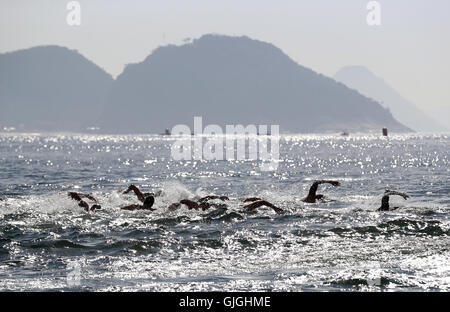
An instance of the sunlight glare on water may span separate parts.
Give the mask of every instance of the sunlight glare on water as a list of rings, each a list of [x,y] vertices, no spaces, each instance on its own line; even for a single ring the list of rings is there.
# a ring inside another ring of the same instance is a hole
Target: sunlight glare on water
[[[278,170],[269,172],[260,171],[258,161],[176,161],[171,158],[170,149],[175,139],[169,136],[141,135],[0,134],[0,290],[84,290],[107,291],[133,290],[166,291],[255,291],[388,290],[450,290],[450,184],[450,140],[447,135],[427,134],[391,135],[388,139],[373,135],[357,135],[346,137],[331,135],[284,135],[280,141],[280,160]],[[168,212],[167,206],[184,198],[197,198],[211,194],[230,196],[227,209],[191,210],[184,208]],[[156,211],[122,211],[121,206],[138,203],[136,196],[121,194],[132,182],[147,192],[164,191],[155,201]],[[341,181],[341,187],[321,185],[318,192],[328,197],[323,203],[306,204],[301,201],[314,180],[325,178]],[[90,193],[102,204],[102,210],[87,213],[66,195],[69,190]],[[260,209],[256,215],[242,210],[242,198],[254,196],[268,200],[286,211],[278,214],[269,209]],[[391,212],[376,212],[385,188],[409,193],[410,199],[392,197],[391,204],[401,208]]]

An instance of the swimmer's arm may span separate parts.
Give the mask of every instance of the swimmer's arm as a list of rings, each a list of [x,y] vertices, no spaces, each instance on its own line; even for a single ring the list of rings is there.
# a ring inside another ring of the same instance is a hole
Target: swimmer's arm
[[[130,205],[122,207],[121,210],[127,210],[132,211],[140,209],[142,209],[142,206],[140,205],[132,204],[134,205]]]
[[[271,203],[263,200],[261,200],[244,206],[244,210],[245,209],[249,211],[253,211],[258,208],[262,206],[266,206],[271,208],[276,212],[280,212],[284,211],[282,209],[277,207]]]
[[[134,185],[130,185],[127,190],[122,193],[126,194],[132,191],[133,191],[141,202],[143,202],[145,201],[145,197],[139,189]]]
[[[209,195],[199,199],[198,202],[202,202],[211,200],[218,199],[219,199],[223,201],[228,200],[230,199],[226,196]]]
[[[80,201],[78,205],[80,207],[84,208],[85,211],[89,211],[89,206],[85,201],[81,200]]]
[[[247,198],[242,202],[251,202],[260,201],[263,199],[255,197],[250,197],[252,198]]]
[[[93,211],[97,209],[98,210],[102,209],[100,205],[96,204],[95,204],[91,206],[90,210]]]
[[[397,195],[402,197],[406,200],[411,197],[408,194],[395,191],[388,191],[383,195],[387,196],[392,195]]]
[[[271,203],[266,201],[263,201],[263,203],[267,206],[271,208],[276,212],[278,213],[283,211],[283,209],[277,207]]]
[[[72,198],[72,199],[77,201],[81,201],[82,199],[79,194],[80,193],[72,192],[68,192],[68,196]]]
[[[70,197],[74,200],[81,201],[83,197],[84,198],[87,198],[97,203],[97,199],[92,196],[88,194],[79,193],[75,192],[69,192],[68,195]]]
[[[324,183],[330,184],[334,186],[339,186],[341,185],[340,182],[332,180],[318,180],[317,182],[316,180],[314,184],[318,183],[317,184],[317,185],[322,184],[326,184]]]
[[[303,199],[303,201],[312,203],[316,201],[316,193],[320,184],[322,184],[326,183],[331,184],[334,186],[340,186],[340,184],[338,181],[328,180],[316,180],[312,185],[308,193],[307,197]]]

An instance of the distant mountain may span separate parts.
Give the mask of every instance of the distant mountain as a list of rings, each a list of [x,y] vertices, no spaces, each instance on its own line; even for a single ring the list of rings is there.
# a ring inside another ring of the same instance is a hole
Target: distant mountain
[[[379,132],[382,127],[387,127],[392,131],[409,131],[409,129],[394,119],[389,111],[376,102],[334,80],[299,65],[273,45],[244,37],[207,35],[181,46],[172,45],[158,48],[141,63],[128,65],[120,76],[114,81],[110,75],[75,51],[56,46],[37,47],[0,55],[0,129],[14,127],[18,131],[42,130],[55,131],[85,131],[90,127],[101,127],[101,132],[126,133],[159,133],[178,124],[192,125],[194,116],[202,116],[204,124],[217,124],[223,126],[227,124],[278,124],[283,132],[369,131],[373,130]]]
[[[353,131],[379,131],[383,127],[387,127],[392,131],[411,131],[394,119],[390,113],[375,101],[364,96],[340,83],[297,64],[279,49],[270,44],[244,37],[233,37],[214,35],[206,35],[190,43],[180,46],[171,45],[158,48],[141,63],[128,65],[114,83],[108,102],[108,106],[103,115],[105,128],[115,132],[154,132],[159,133],[177,124],[191,125],[194,116],[202,116],[204,124],[279,124],[282,131],[296,132]]]
[[[381,103],[390,110],[395,118],[406,126],[418,131],[443,131],[448,130],[441,126],[433,119],[428,116],[415,105],[404,98],[382,79],[378,77],[366,68],[362,66],[347,66],[338,71],[333,78],[341,82],[349,87],[355,89],[362,94],[371,98]]]
[[[8,53],[0,54],[0,130],[5,127],[14,127],[17,131],[44,130],[52,131],[59,130],[85,131],[87,127],[92,127],[96,126],[104,105],[105,98],[109,93],[114,79],[99,67],[75,51],[56,46],[44,46]]]

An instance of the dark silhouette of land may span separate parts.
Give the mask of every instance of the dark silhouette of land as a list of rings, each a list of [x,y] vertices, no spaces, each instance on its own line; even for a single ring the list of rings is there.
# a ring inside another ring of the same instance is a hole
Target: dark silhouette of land
[[[440,125],[432,118],[428,116],[414,104],[403,97],[394,89],[382,79],[378,77],[366,68],[362,66],[347,66],[338,71],[333,78],[341,82],[349,87],[355,89],[362,94],[380,102],[385,107],[389,108],[395,118],[405,125],[417,131],[428,131],[432,132],[439,131],[446,131],[447,129]]]
[[[42,130],[54,131],[63,130],[82,131],[97,124],[103,109],[105,98],[110,91],[113,80],[111,76],[74,50],[55,46],[44,46],[0,55],[0,129],[4,127],[15,127],[17,131]]]
[[[384,126],[393,131],[408,131],[408,129],[393,118],[389,112],[374,101],[335,81],[297,64],[279,49],[270,44],[245,37],[233,37],[214,35],[206,35],[189,44],[178,46],[166,46],[157,49],[141,63],[128,65],[120,76],[116,79],[105,116],[108,116],[106,128],[121,132],[132,130],[136,132],[159,132],[169,126],[176,124],[192,124],[193,116],[203,116],[204,124],[279,124],[284,131],[297,132],[315,132],[348,130],[355,131],[379,130]]]
[[[223,126],[227,124],[278,124],[283,132],[340,132],[344,129],[351,132],[373,130],[378,132],[385,126],[392,132],[410,130],[393,118],[389,111],[376,102],[336,81],[297,64],[279,49],[271,44],[244,37],[207,35],[181,46],[170,45],[156,49],[143,62],[128,65],[115,81],[100,68],[74,51],[58,47],[40,47],[0,55],[0,127],[23,125],[21,129],[68,130],[85,131],[89,127],[100,127],[103,133],[159,133],[178,124],[192,125],[194,116],[203,116],[203,124],[217,124]]]

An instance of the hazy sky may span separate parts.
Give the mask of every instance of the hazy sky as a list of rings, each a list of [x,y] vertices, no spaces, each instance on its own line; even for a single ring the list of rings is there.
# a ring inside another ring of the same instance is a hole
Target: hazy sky
[[[81,7],[81,26],[69,26],[66,21],[68,0],[0,0],[0,53],[41,45],[55,44],[75,49],[113,75],[120,74],[125,64],[140,62],[158,46],[171,43],[180,44],[184,38],[197,38],[204,34],[246,35],[252,38],[273,43],[300,64],[331,77],[340,68],[347,65],[363,65],[385,80],[405,97],[450,127],[450,0],[379,0],[381,7],[381,26],[369,26],[366,21],[368,0],[284,0],[280,1],[270,0],[79,0]]]

